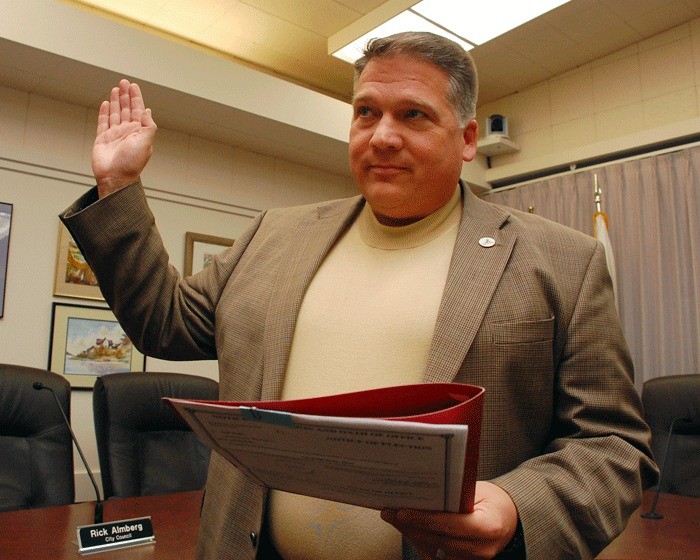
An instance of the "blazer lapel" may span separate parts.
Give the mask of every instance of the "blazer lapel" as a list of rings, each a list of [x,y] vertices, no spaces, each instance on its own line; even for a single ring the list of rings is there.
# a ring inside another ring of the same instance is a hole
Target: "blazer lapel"
[[[363,204],[360,196],[318,206],[318,211],[302,221],[295,231],[291,233],[291,251],[283,258],[270,301],[270,308],[266,324],[264,347],[264,367],[262,393],[263,400],[275,400],[280,397],[284,375],[289,356],[296,323],[305,292],[317,270],[336,241],[340,238],[353,222]]]
[[[505,209],[481,201],[464,186],[464,211],[430,349],[424,377],[424,382],[450,382],[455,378],[478,331],[491,299],[509,259],[517,236],[503,226],[507,223],[509,215]],[[285,369],[288,361],[297,317],[306,291],[315,273],[334,244],[352,224],[363,203],[361,196],[320,206],[318,212],[301,222],[292,235],[291,251],[283,258],[271,297],[264,342],[264,368],[262,394],[264,400],[278,399],[281,393]],[[481,238],[491,238],[496,242],[492,247],[484,247],[480,243]]]
[[[483,202],[463,186],[464,198],[464,208],[459,230],[431,345],[424,377],[424,382],[450,382],[454,380],[478,331],[489,304],[509,259],[517,236],[513,231],[503,227],[508,221],[509,213],[502,208]],[[495,242],[491,247],[490,238]]]

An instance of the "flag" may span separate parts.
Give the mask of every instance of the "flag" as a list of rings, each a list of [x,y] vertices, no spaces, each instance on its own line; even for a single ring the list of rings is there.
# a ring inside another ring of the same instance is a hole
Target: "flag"
[[[608,230],[609,223],[607,214],[601,210],[601,198],[602,192],[598,185],[597,179],[597,175],[594,175],[595,186],[594,191],[596,210],[593,217],[594,227],[594,237],[604,245],[606,261],[610,276],[612,280],[616,308],[618,304],[617,280],[615,262],[611,241]]]

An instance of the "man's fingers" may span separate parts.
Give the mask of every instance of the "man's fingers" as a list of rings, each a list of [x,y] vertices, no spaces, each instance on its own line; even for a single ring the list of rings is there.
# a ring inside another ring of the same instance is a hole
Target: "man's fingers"
[[[157,129],[157,126],[155,122],[152,117],[151,109],[147,107],[142,114],[141,125],[149,130],[150,133],[154,135]]]
[[[129,87],[129,91],[131,110],[131,120],[137,122],[142,122],[142,117],[145,107],[142,95],[138,84],[132,83]]]
[[[120,123],[126,123],[131,121],[131,108],[130,85],[127,80],[124,79],[119,82],[119,94],[120,116]]]
[[[121,123],[119,100],[119,87],[113,87],[110,93],[109,110],[109,126],[115,126]]]
[[[107,131],[109,127],[110,109],[110,102],[106,100],[101,103],[99,110],[97,124],[97,128],[96,135],[98,136],[103,133]]]
[[[99,108],[97,128],[97,136],[106,132],[109,128],[128,123],[137,123],[143,126],[155,130],[157,128],[152,118],[151,111],[145,107],[143,97],[138,84],[132,83],[123,78],[110,92],[109,101],[104,101]]]
[[[473,517],[466,517],[460,514],[429,512],[420,510],[404,509],[397,512],[396,521],[401,524],[422,530],[427,533],[435,533],[460,538],[473,534],[477,530],[470,526],[470,521]]]

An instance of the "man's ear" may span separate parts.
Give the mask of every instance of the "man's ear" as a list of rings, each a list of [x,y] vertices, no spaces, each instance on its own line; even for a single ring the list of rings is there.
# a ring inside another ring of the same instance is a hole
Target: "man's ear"
[[[466,162],[472,161],[476,155],[477,151],[478,129],[478,124],[476,120],[472,118],[468,123],[464,129],[463,134],[465,144],[464,145],[462,159]]]

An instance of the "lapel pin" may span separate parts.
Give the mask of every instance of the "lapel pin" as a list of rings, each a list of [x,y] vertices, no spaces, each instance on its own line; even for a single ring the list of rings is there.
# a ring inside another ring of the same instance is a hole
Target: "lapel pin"
[[[479,241],[479,245],[485,248],[489,248],[494,246],[496,242],[493,238],[489,237],[482,237]]]

